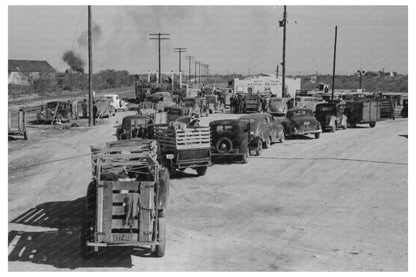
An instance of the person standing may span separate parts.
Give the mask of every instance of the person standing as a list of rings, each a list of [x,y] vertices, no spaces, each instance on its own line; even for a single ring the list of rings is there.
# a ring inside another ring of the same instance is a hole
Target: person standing
[[[87,101],[85,98],[82,103],[83,118],[87,118],[88,117],[87,113],[88,107]]]
[[[96,119],[98,110],[96,105],[94,100],[93,105],[93,124],[95,127],[96,123]]]

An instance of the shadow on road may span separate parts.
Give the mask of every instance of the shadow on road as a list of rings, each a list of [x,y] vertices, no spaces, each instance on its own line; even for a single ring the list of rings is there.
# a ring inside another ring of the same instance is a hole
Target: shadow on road
[[[37,206],[20,215],[10,222],[14,223],[35,226],[53,228],[58,230],[39,232],[26,232],[13,230],[9,232],[8,236],[9,250],[8,261],[20,261],[41,264],[51,265],[57,268],[64,268],[73,269],[83,267],[123,267],[128,268],[132,267],[131,255],[143,257],[150,257],[150,250],[145,248],[120,247],[110,248],[100,248],[99,252],[92,258],[88,260],[84,260],[81,256],[79,240],[79,234],[85,207],[85,196],[72,201],[50,202],[44,203]]]

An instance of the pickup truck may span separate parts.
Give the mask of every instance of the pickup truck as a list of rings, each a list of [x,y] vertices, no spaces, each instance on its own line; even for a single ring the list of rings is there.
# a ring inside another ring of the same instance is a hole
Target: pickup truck
[[[210,127],[195,127],[191,128],[187,127],[185,123],[177,122],[171,122],[179,124],[182,128],[177,128],[175,124],[170,124],[167,126],[159,126],[155,127],[155,139],[160,143],[163,161],[163,165],[168,168],[171,174],[178,170],[182,171],[189,167],[197,171],[198,176],[202,176],[206,174],[208,168],[211,164],[210,141]]]

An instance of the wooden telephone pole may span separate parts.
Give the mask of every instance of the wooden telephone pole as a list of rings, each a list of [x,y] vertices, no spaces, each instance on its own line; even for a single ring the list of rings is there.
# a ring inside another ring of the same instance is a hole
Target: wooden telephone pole
[[[169,36],[169,34],[157,33],[155,34],[148,34],[151,36],[155,36],[150,38],[152,40],[158,40],[158,72],[159,84],[161,84],[161,48],[161,40],[167,40],[170,38],[164,37],[161,36]]]
[[[283,48],[282,67],[282,96],[285,97],[285,70],[286,64],[285,60],[286,52],[286,34],[287,16],[286,5],[284,6],[283,23]]]
[[[194,56],[186,56],[187,59],[188,57],[189,64],[188,68],[189,72],[188,77],[188,84],[190,84],[191,76],[191,60],[195,58]]]
[[[333,68],[332,85],[332,97],[331,95],[332,101],[334,98],[335,82],[335,75],[336,59],[336,54],[337,38],[337,26],[335,26],[335,33],[334,50],[333,64]]]
[[[94,125],[95,125],[95,121],[93,117],[94,116],[93,109],[93,105],[92,84],[92,76],[93,72],[92,68],[92,41],[91,20],[91,7],[92,6],[88,5],[88,61],[89,83],[89,89],[88,87],[89,95],[89,126]]]

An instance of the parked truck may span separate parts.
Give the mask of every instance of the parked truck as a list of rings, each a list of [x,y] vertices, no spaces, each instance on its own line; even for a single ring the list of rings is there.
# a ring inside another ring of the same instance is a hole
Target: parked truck
[[[104,145],[91,147],[92,169],[93,179],[88,186],[86,200],[86,208],[80,233],[80,242],[81,252],[84,258],[89,258],[102,247],[147,247],[154,256],[161,257],[165,254],[166,232],[166,225],[165,212],[169,190],[169,172],[160,165],[161,158],[159,144],[154,140],[133,139],[110,142]]]
[[[358,101],[350,101],[346,103],[346,107],[345,114],[348,119],[348,123],[351,127],[355,127],[358,124],[366,124],[368,123],[370,127],[375,127],[378,120],[379,122],[380,114],[380,110],[377,101],[373,100],[362,100]]]
[[[185,127],[186,124],[178,122],[172,122],[167,126],[161,126],[155,127],[155,137],[158,141],[160,143],[164,166],[168,168],[171,174],[177,170],[183,171],[187,168],[191,168],[195,170],[199,176],[205,175],[209,166],[211,165],[210,150],[210,127],[197,127],[191,128]]]

